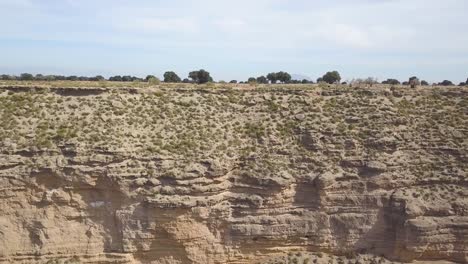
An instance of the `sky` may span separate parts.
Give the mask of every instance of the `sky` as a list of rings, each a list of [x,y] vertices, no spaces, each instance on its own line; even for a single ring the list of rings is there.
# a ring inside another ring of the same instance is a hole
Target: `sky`
[[[245,80],[249,77],[262,75],[275,71],[281,71],[308,76],[315,80],[329,70],[338,70],[344,79],[375,77],[381,80],[392,78],[405,80],[414,75],[431,82],[437,82],[447,79],[457,83],[468,79],[468,0],[191,0],[0,0],[0,73],[17,74],[24,72],[48,74],[81,75],[134,75],[143,77],[149,74],[160,76],[166,71],[175,71],[184,79],[190,70],[207,69],[216,80]]]

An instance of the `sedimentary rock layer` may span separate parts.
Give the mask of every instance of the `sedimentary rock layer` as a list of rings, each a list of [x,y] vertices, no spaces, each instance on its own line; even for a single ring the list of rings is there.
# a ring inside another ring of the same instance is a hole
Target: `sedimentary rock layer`
[[[249,89],[223,88],[88,89],[0,88],[0,263],[44,263],[48,261],[65,261],[83,263],[253,263],[291,252],[324,252],[334,255],[374,254],[395,261],[431,261],[442,260],[464,263],[468,262],[468,177],[467,173],[468,121],[468,92],[465,88],[425,89],[325,87],[308,88],[282,87]]]

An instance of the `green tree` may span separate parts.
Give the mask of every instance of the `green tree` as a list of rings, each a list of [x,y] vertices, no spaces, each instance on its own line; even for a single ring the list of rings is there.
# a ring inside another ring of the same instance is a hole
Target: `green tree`
[[[248,81],[246,82],[251,83],[257,82],[256,78],[252,77],[248,78]]]
[[[34,80],[34,76],[32,74],[26,73],[22,73],[20,76],[20,80],[22,80],[29,81]]]
[[[16,78],[15,76],[7,75],[8,74],[4,74],[0,76],[0,79],[3,80],[15,80]]]
[[[278,78],[277,73],[271,73],[267,74],[266,78],[273,84],[275,84],[278,80]]]
[[[382,82],[382,84],[398,85],[401,84],[399,83],[401,82],[396,79],[387,79],[387,80]]]
[[[118,75],[116,76],[111,77],[110,76],[109,81],[113,81],[120,82],[122,81],[122,76]]]
[[[181,82],[181,78],[174,72],[172,71],[168,71],[164,73],[164,82],[171,83],[179,83]]]
[[[133,80],[131,76],[127,75],[126,76],[122,76],[122,81],[125,82],[131,82]]]
[[[192,79],[194,83],[202,84],[213,81],[212,77],[211,77],[209,72],[205,71],[204,69],[200,69],[202,70],[194,71],[190,72],[188,77]]]
[[[445,80],[441,82],[440,81],[439,85],[446,86],[453,86],[454,85],[451,81],[447,80]]]
[[[421,82],[422,87],[423,86],[428,86],[429,84],[427,81],[423,80]]]
[[[283,83],[289,83],[291,80],[291,76],[290,74],[286,72],[281,71],[279,72],[273,72],[268,74],[266,78],[271,81],[272,84],[277,83],[277,81],[279,81]]]
[[[331,84],[335,83],[340,82],[341,78],[341,77],[338,71],[330,71],[332,72],[327,72],[321,79],[327,83]]]
[[[290,74],[286,72],[281,71],[277,73],[276,74],[277,79],[283,83],[288,83],[292,80],[290,79],[292,78]]]
[[[265,76],[261,76],[256,78],[257,83],[264,84],[268,84],[268,80]]]
[[[34,78],[35,80],[42,81],[46,80],[45,76],[41,74],[36,74]]]
[[[230,83],[232,84],[236,84],[239,82],[236,80],[231,80]]]
[[[147,82],[152,79],[157,78],[153,75],[147,75],[145,79],[146,82],[147,80]]]

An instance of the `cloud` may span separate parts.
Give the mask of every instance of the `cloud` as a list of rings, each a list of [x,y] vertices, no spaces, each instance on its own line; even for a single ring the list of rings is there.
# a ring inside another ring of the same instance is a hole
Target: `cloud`
[[[0,24],[8,26],[0,27],[0,49],[19,58],[22,54],[7,43],[19,43],[43,56],[31,54],[28,59],[37,60],[37,64],[52,63],[42,58],[55,47],[63,48],[65,54],[93,53],[97,57],[104,51],[110,59],[113,54],[127,54],[128,62],[139,63],[134,57],[145,52],[140,58],[153,60],[155,65],[170,63],[190,66],[203,63],[219,68],[236,68],[239,72],[246,71],[246,62],[255,71],[295,68],[302,72],[319,67],[352,67],[352,71],[373,67],[397,67],[403,60],[419,67],[431,68],[434,73],[437,65],[452,66],[454,70],[460,72],[463,65],[468,67],[467,63],[458,58],[468,58],[468,20],[464,19],[468,6],[468,2],[464,0],[320,0],[313,1],[307,0],[201,0],[196,2],[185,0],[162,1],[146,0],[131,1],[127,0],[0,0],[0,10],[9,10],[0,16]],[[434,65],[426,62],[435,61]],[[165,63],[163,56],[169,61]]]

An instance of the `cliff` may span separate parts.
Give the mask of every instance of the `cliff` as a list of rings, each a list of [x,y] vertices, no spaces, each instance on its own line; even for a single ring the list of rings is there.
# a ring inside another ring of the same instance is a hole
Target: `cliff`
[[[464,88],[389,88],[311,87],[217,88],[64,88],[0,87],[0,263],[310,263],[346,263],[378,263],[423,261],[468,262],[468,90]]]

